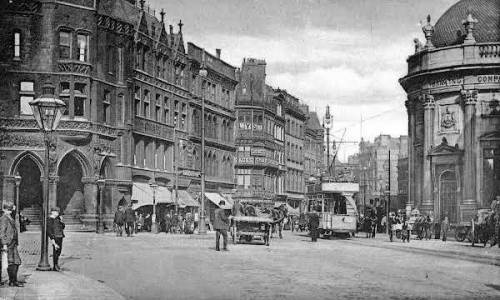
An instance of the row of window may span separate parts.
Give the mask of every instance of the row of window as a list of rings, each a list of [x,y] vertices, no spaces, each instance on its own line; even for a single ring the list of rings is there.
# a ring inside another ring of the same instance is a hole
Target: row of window
[[[238,125],[240,130],[244,130],[263,131],[271,135],[278,140],[284,141],[284,131],[283,127],[275,123],[273,119],[265,115],[261,112],[243,112],[238,115]]]
[[[59,31],[59,59],[74,59],[78,60],[82,62],[89,62],[89,35],[85,33],[75,33],[71,30],[67,29],[63,29]]]
[[[245,189],[262,190],[272,192],[279,194],[284,194],[284,186],[285,180],[283,176],[279,176],[272,172],[267,170],[263,172],[261,170],[245,169],[236,169],[236,181],[237,187]]]
[[[172,101],[166,96],[160,94],[156,94],[154,104],[151,99],[151,92],[146,89],[142,89],[138,86],[136,86],[134,95],[135,101],[135,115],[167,124],[172,124],[177,128],[183,130],[187,130],[187,118],[188,108],[187,103],[176,100]]]
[[[289,170],[286,174],[286,188],[288,191],[299,192],[299,193],[304,191],[304,180],[303,173],[295,170]]]
[[[287,156],[287,160],[302,164],[304,159],[303,149],[302,146],[297,145],[293,143],[287,142],[285,147],[285,151]]]
[[[210,114],[205,114],[205,136],[208,138],[217,139],[226,142],[233,142],[233,122],[225,118],[220,117]],[[194,109],[192,115],[192,125],[193,133],[196,134],[201,135],[201,113],[198,109]]]
[[[303,138],[304,134],[304,129],[302,123],[296,120],[292,119],[287,119],[286,122],[286,133],[296,137]]]

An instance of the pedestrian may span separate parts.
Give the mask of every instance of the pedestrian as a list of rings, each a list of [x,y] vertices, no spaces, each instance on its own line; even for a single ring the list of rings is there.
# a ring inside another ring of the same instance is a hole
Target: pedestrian
[[[493,246],[497,243],[499,248],[500,248],[500,196],[496,196],[496,199],[492,201],[491,208],[494,214],[493,219],[494,217],[494,225],[495,223],[494,230],[494,242],[490,245]]]
[[[230,222],[230,221],[224,209],[220,208],[225,206],[225,202],[226,201],[222,200],[219,202],[219,208],[215,209],[214,228],[216,231],[216,251],[220,251],[220,246],[219,248],[220,241],[220,237],[222,234],[223,240],[223,249],[224,251],[228,251],[227,244],[227,231],[229,230]]]
[[[20,211],[19,216],[20,232],[25,232],[27,231],[27,227],[31,222],[30,218],[25,217]]]
[[[402,228],[402,238],[403,244],[406,240],[409,244],[410,240],[410,234],[409,223],[406,217],[406,215],[403,215]]]
[[[442,241],[446,242],[447,238],[447,233],[449,229],[449,221],[447,213],[445,213],[443,220],[441,223],[441,232],[440,230]]]
[[[135,222],[136,219],[134,210],[132,208],[132,204],[129,204],[126,210],[125,211],[125,230],[128,238],[129,237],[132,235],[132,234],[134,230]]]
[[[165,222],[165,231],[166,233],[170,233],[171,229],[172,218],[170,214],[170,212],[166,211],[165,218],[164,216]]]
[[[377,227],[377,222],[378,218],[377,217],[377,213],[375,209],[372,209],[371,214],[371,238],[375,238],[376,231]]]
[[[385,232],[386,231],[387,221],[387,216],[385,215],[384,214],[381,220],[381,232]]]
[[[319,215],[317,211],[317,207],[315,210],[313,210],[309,216],[309,226],[312,242],[317,242],[317,239],[319,235],[318,229],[319,225]]]
[[[60,216],[60,209],[57,207],[53,207],[51,211],[49,218],[47,222],[47,235],[51,241],[53,248],[53,271],[61,271],[58,263],[62,250],[64,235],[64,231],[65,225],[62,220]]]
[[[171,229],[172,233],[178,233],[178,220],[179,220],[177,212],[176,214],[175,212],[172,218],[172,226],[171,224],[172,228]]]
[[[18,270],[21,263],[21,260],[17,249],[18,245],[18,232],[16,227],[16,223],[11,214],[13,209],[13,205],[7,204],[3,204],[3,214],[0,218],[0,242],[2,251],[7,252],[7,260],[8,264],[7,271],[9,279],[9,286],[23,287],[22,283],[18,282],[17,277]],[[1,273],[0,276],[0,285],[2,285],[1,280]],[[0,260],[0,271],[1,269],[1,258]]]
[[[123,206],[118,206],[117,210],[115,213],[114,219],[114,223],[116,228],[116,235],[118,236],[122,236],[123,234],[123,229],[125,222],[125,214]]]
[[[142,213],[139,213],[136,224],[136,233],[139,232],[141,232],[144,228],[145,220],[144,222],[144,217]]]

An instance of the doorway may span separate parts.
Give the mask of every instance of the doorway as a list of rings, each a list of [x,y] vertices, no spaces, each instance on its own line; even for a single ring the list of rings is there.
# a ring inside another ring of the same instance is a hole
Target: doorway
[[[457,181],[455,172],[447,170],[443,172],[440,176],[439,187],[440,209],[440,221],[444,218],[445,214],[447,214],[450,223],[455,223],[458,221],[457,198]]]

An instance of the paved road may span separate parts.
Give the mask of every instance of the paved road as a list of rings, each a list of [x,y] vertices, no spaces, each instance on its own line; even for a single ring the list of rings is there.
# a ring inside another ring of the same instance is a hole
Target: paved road
[[[104,283],[129,299],[374,299],[430,298],[435,299],[500,299],[500,267],[457,259],[364,245],[342,240],[321,240],[317,243],[311,243],[307,237],[286,232],[284,240],[272,239],[270,247],[258,245],[230,245],[230,252],[216,252],[212,239],[197,239],[174,236],[144,234],[129,238],[120,238],[110,235],[100,236],[92,234],[70,233],[65,241],[63,269],[79,273]]]

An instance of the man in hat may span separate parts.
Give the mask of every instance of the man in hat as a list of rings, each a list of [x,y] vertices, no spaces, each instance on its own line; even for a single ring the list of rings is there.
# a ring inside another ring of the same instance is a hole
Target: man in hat
[[[219,208],[216,209],[215,212],[214,227],[216,231],[216,251],[220,251],[220,246],[219,248],[220,240],[220,235],[224,236],[223,237],[223,249],[224,251],[228,251],[227,246],[227,230],[229,230],[230,222],[228,217],[225,212],[223,208],[221,208],[225,206],[225,202],[226,201],[222,200],[219,202]]]
[[[12,204],[3,204],[3,214],[0,218],[0,240],[2,251],[6,251],[8,260],[8,266],[7,270],[9,279],[9,286],[23,287],[23,285],[17,281],[17,275],[19,267],[21,260],[17,249],[18,245],[18,233],[15,220],[13,219],[11,215],[13,208]],[[1,266],[1,259],[0,264]],[[1,283],[1,277],[0,280]]]
[[[319,216],[318,211],[321,208],[315,207],[309,216],[309,226],[312,242],[317,242],[317,239],[319,235],[318,229],[319,225]]]
[[[131,202],[125,211],[125,229],[127,236],[128,237],[129,237],[133,234],[135,226],[135,223],[136,219],[134,210],[132,209],[132,205]]]
[[[60,268],[58,262],[62,251],[63,239],[65,237],[64,232],[65,225],[62,220],[60,216],[60,211],[59,207],[55,207],[51,209],[50,215],[47,222],[47,235],[51,241],[53,248],[53,271],[60,271]]]

